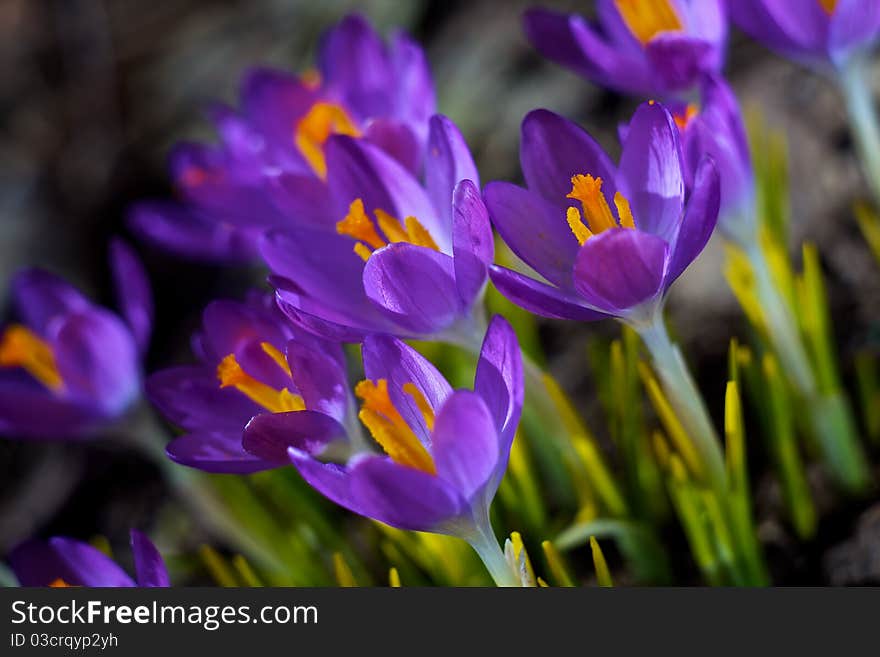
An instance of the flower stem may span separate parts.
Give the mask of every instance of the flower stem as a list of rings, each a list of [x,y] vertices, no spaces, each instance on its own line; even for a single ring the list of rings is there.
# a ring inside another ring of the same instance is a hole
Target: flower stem
[[[486,567],[498,587],[517,587],[521,586],[518,578],[510,566],[496,539],[487,516],[485,520],[477,522],[472,532],[464,537],[476,552]]]
[[[863,168],[876,203],[880,206],[880,128],[867,75],[866,61],[859,57],[853,57],[839,72],[838,79],[844,96],[856,146]]]
[[[811,430],[817,441],[827,467],[840,486],[852,493],[859,493],[870,485],[870,474],[865,457],[859,442],[855,422],[845,396],[839,389],[823,389],[818,382],[800,332],[787,300],[779,289],[768,265],[764,251],[755,243],[745,249],[755,277],[755,292],[763,312],[769,339],[799,399]]]
[[[713,425],[701,395],[677,346],[672,343],[666,330],[661,313],[657,313],[651,323],[634,325],[651,355],[654,367],[660,379],[663,389],[678,417],[693,441],[705,468],[707,483],[723,497],[726,489],[725,467],[719,438]]]
[[[756,296],[763,312],[769,338],[775,349],[781,362],[791,381],[803,396],[810,397],[816,393],[816,384],[808,356],[794,317],[790,310],[788,302],[778,287],[768,264],[764,250],[753,240],[745,249],[754,276]]]

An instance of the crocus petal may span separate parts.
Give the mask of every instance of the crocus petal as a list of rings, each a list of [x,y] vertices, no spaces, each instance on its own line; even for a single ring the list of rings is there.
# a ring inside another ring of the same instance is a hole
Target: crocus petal
[[[306,408],[324,413],[341,421],[345,416],[349,397],[345,368],[332,356],[311,346],[292,339],[287,345],[286,356],[297,391],[303,398]]]
[[[60,439],[89,438],[87,431],[104,417],[100,410],[87,402],[59,397],[50,392],[34,381],[17,381],[4,377],[0,381],[0,435],[11,437],[41,440],[50,439]]]
[[[432,452],[439,477],[452,485],[465,499],[469,499],[487,484],[494,474],[499,457],[499,446],[498,431],[491,413],[483,399],[477,393],[467,390],[458,390],[447,399],[437,416],[433,435]]]
[[[11,283],[12,296],[18,315],[26,325],[42,336],[47,336],[50,332],[50,326],[57,318],[73,313],[88,310],[92,305],[82,294],[67,282],[51,273],[38,269],[27,269],[16,274]]]
[[[715,70],[719,69],[723,63],[723,53],[728,31],[728,22],[726,12],[726,2],[722,0],[699,0],[686,2],[687,28],[688,32],[713,44],[719,58],[714,64]]]
[[[396,99],[395,116],[408,123],[416,136],[419,143],[424,144],[427,133],[429,118],[436,113],[436,102],[434,86],[430,69],[425,52],[421,46],[407,34],[401,31],[397,31],[391,34],[389,42],[389,51],[392,67],[395,73],[396,79],[393,85]]]
[[[318,59],[323,84],[337,96],[362,119],[387,114],[392,100],[387,90],[393,81],[387,50],[381,38],[365,18],[359,15],[348,15],[322,37]]]
[[[422,157],[423,146],[409,125],[393,119],[376,119],[369,122],[364,134],[364,138],[391,156],[415,176],[420,169]]]
[[[567,207],[577,203],[566,197],[572,189],[572,177],[577,174],[590,174],[603,180],[602,191],[611,204],[616,190],[615,184],[616,170],[608,156],[595,140],[579,126],[559,115],[547,110],[539,109],[530,112],[522,122],[520,157],[523,172],[529,191],[537,193],[560,209],[560,225],[566,226],[564,213]]]
[[[151,375],[146,381],[146,391],[150,400],[169,422],[188,431],[194,431],[198,429],[240,431],[250,418],[263,410],[243,394],[231,387],[221,389],[214,368],[205,366],[187,366],[166,369]]]
[[[666,286],[672,283],[701,252],[710,238],[718,219],[720,203],[720,182],[717,169],[712,159],[706,158],[701,162],[695,177],[694,189],[689,200],[675,240],[671,246],[671,256],[666,275]]]
[[[317,100],[316,92],[302,84],[297,78],[283,71],[265,68],[257,68],[247,72],[243,79],[240,94],[242,112],[260,134],[264,135],[268,144],[285,148],[289,157],[296,157],[293,126],[297,120],[307,113],[312,104]]]
[[[137,584],[141,587],[169,587],[170,583],[166,566],[160,554],[151,541],[142,533],[136,530],[132,529],[130,533],[131,546],[134,559]]]
[[[331,312],[318,301],[307,296],[288,288],[275,290],[279,308],[295,325],[317,336],[343,343],[353,343],[362,341],[365,335],[376,332],[395,331],[395,327],[374,321],[359,321],[355,318],[339,312]]]
[[[605,318],[606,314],[593,309],[584,307],[582,300],[573,292],[567,292],[504,267],[493,265],[490,269],[490,277],[497,288],[507,298],[523,308],[537,315],[554,319],[567,319],[587,322]]]
[[[244,424],[235,429],[223,430],[213,430],[207,429],[196,431],[176,438],[166,446],[166,453],[170,459],[176,463],[211,473],[224,474],[249,474],[279,467],[287,461],[267,460],[253,455],[245,451],[242,446],[242,436]]]
[[[606,41],[586,20],[576,15],[569,16],[546,10],[536,9],[525,13],[525,31],[531,43],[544,56],[591,80],[627,93],[636,93],[653,88],[653,83],[641,52],[637,51],[630,52]]]
[[[623,228],[612,228],[590,238],[581,249],[574,270],[576,288],[591,306],[612,315],[620,315],[632,308],[655,297],[661,290],[668,248],[667,243],[659,237],[639,230]]]
[[[828,20],[818,2],[803,2],[803,0],[759,0],[747,2],[728,2],[727,7],[734,22],[745,32],[774,50],[791,56],[802,57],[811,53],[818,54],[823,50],[827,33]]]
[[[296,468],[305,481],[323,495],[337,504],[355,513],[363,515],[361,501],[352,493],[352,482],[349,469],[345,466],[333,463],[323,463],[315,459],[309,453],[291,447],[288,451],[289,460]]]
[[[482,291],[488,276],[488,268],[494,257],[494,239],[488,212],[478,188],[471,180],[462,180],[455,188],[453,196],[453,247],[455,280],[463,308],[469,308]]]
[[[284,224],[286,219],[279,211],[265,187],[267,172],[264,151],[266,140],[239,116],[227,110],[215,115],[215,123],[223,136],[225,151],[219,155],[214,147],[188,143],[175,145],[170,158],[172,175],[180,194],[189,202],[216,222],[218,217],[222,222],[243,228],[265,228]]]
[[[67,393],[78,399],[90,401],[107,414],[114,415],[122,412],[139,392],[140,380],[139,356],[132,336],[120,319],[103,309],[94,308],[87,312],[75,313],[65,318],[53,343],[53,348],[59,373],[63,380]]]
[[[135,585],[134,581],[109,557],[99,550],[86,543],[63,537],[54,537],[49,540],[49,544],[60,560],[64,562],[76,580],[67,584],[89,587],[131,587]]]
[[[46,587],[60,579],[69,584],[79,585],[74,579],[75,575],[49,544],[40,540],[32,539],[19,544],[10,551],[7,560],[20,585],[24,587]]]
[[[664,87],[671,90],[688,90],[697,82],[701,73],[711,71],[716,68],[717,50],[712,44],[703,39],[680,33],[661,33],[652,39],[646,46],[646,54],[655,72],[660,78]]]
[[[336,199],[338,219],[343,219],[351,202],[358,198],[362,199],[366,212],[371,213],[378,208],[402,221],[408,216],[415,216],[428,231],[442,251],[449,252],[451,248],[451,233],[438,214],[426,191],[415,177],[392,157],[368,142],[343,135],[336,135],[327,140],[325,148],[328,171],[328,184]]]
[[[540,8],[526,10],[523,16],[523,25],[526,36],[532,45],[545,57],[561,65],[581,73],[589,77],[597,76],[599,72],[586,61],[580,44],[574,36],[570,27],[570,17],[565,14]]]
[[[483,342],[477,366],[473,390],[482,397],[493,416],[498,434],[502,436],[500,450],[503,455],[508,449],[519,420],[524,398],[524,382],[522,354],[515,332],[509,322],[501,316],[495,316],[491,321]]]
[[[373,457],[359,460],[351,469],[351,491],[359,506],[357,512],[397,528],[418,531],[429,531],[446,521],[456,518],[466,511],[467,503],[453,487],[440,478],[413,468],[400,465],[385,457]]]
[[[140,352],[143,353],[147,348],[152,327],[154,307],[152,293],[148,278],[142,264],[133,249],[123,240],[116,238],[110,243],[110,264],[114,281],[117,305],[130,328]]]
[[[264,341],[281,348],[285,345],[290,336],[280,316],[265,309],[229,300],[216,300],[207,305],[202,314],[202,332],[201,336],[202,346],[211,361],[218,361],[230,353],[236,353],[247,343],[253,341]]]
[[[364,293],[363,278],[364,263],[353,250],[355,242],[349,237],[331,232],[301,226],[285,231],[269,231],[260,242],[260,252],[265,262],[274,273],[292,281],[310,297],[320,301],[322,305],[345,316],[368,318],[378,313]],[[316,307],[310,311],[318,315]]]
[[[141,239],[167,252],[184,258],[212,262],[240,262],[252,259],[256,256],[256,232],[250,231],[208,218],[198,212],[175,203],[162,201],[145,201],[135,204],[129,211],[126,223],[130,230]]]
[[[629,201],[636,227],[641,231],[647,232],[668,240],[675,230],[683,206],[684,192],[683,164],[678,129],[668,111],[658,103],[651,102],[640,105],[629,126],[621,157],[618,178],[618,188]]]
[[[414,349],[398,339],[386,335],[368,336],[364,341],[362,353],[366,378],[375,381],[382,379],[387,380],[390,399],[408,425],[411,427],[426,447],[430,447],[430,432],[414,398],[402,390],[406,384],[411,383],[421,392],[432,409],[438,410],[452,392],[452,388],[438,369]]]
[[[686,169],[690,174],[689,189],[693,189],[693,178],[703,158],[707,155],[713,158],[718,169],[721,185],[721,209],[722,221],[728,214],[733,222],[740,213],[751,211],[751,203],[754,193],[754,184],[750,153],[740,110],[733,92],[721,77],[712,75],[704,77],[701,87],[703,105],[698,115],[688,123],[683,135],[683,148],[687,164]]]
[[[264,179],[264,190],[266,195],[271,197],[274,206],[278,209],[281,219],[275,224],[283,228],[292,224],[302,224],[320,226],[330,230],[335,230],[335,225],[339,218],[330,191],[325,183],[310,172],[304,173],[281,173]]]
[[[457,126],[445,116],[436,115],[431,118],[425,168],[426,187],[435,208],[445,225],[445,231],[451,234],[453,222],[453,193],[456,186],[461,180],[471,180],[479,189],[479,174],[467,145]]]
[[[363,286],[367,297],[392,318],[395,323],[416,334],[429,335],[451,325],[464,312],[456,284],[452,257],[429,248],[406,243],[395,243],[374,252],[367,262],[363,274]]]
[[[345,429],[334,418],[319,412],[305,410],[280,413],[265,413],[255,416],[248,424],[244,431],[241,444],[248,453],[270,462],[284,463],[287,459],[288,448],[292,448],[311,454],[320,453],[329,443],[346,438]]]
[[[851,49],[864,45],[876,39],[880,30],[880,3],[857,0],[839,0],[831,17],[829,36],[829,47],[832,55],[841,63]]]
[[[572,290],[571,269],[578,251],[578,242],[567,223],[564,210],[528,190],[506,182],[491,182],[484,190],[484,199],[493,223],[504,241],[517,256],[548,280],[561,288]]]

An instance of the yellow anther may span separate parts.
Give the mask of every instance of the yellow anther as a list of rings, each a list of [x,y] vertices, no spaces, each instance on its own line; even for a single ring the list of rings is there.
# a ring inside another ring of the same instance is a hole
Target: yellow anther
[[[641,43],[645,45],[660,33],[682,31],[683,25],[680,18],[669,0],[615,0],[616,7],[621,17],[634,37]]]
[[[361,134],[351,118],[341,106],[332,103],[318,102],[313,105],[309,111],[297,124],[295,130],[295,142],[297,147],[320,178],[326,179],[327,167],[323,147],[328,138],[334,134],[342,134],[357,137]]]
[[[407,216],[405,219],[405,225],[408,237],[407,241],[415,245],[426,247],[440,251],[438,246],[426,228],[414,216]]]
[[[608,229],[618,226],[601,190],[602,178],[579,174],[572,177],[572,190],[566,197],[582,202],[584,216],[592,233],[596,234]]]
[[[373,223],[365,213],[364,206],[362,199],[358,198],[350,204],[348,213],[343,220],[337,222],[336,227],[337,232],[341,234],[348,235],[367,244],[375,249],[383,247],[387,244],[378,234]]]
[[[372,254],[372,250],[364,244],[360,242],[357,242],[354,247],[354,252],[365,262],[369,259]]]
[[[21,367],[42,384],[51,390],[56,391],[63,388],[63,381],[56,364],[54,355],[50,346],[41,338],[24,326],[16,324],[9,327],[0,338],[0,367]]]
[[[698,115],[699,109],[695,104],[688,104],[684,112],[674,113],[673,118],[679,130],[685,130],[692,119]]]
[[[424,419],[428,430],[433,432],[435,419],[435,414],[433,409],[420,389],[414,383],[407,383],[402,386],[402,391],[412,397]]]
[[[409,241],[406,229],[401,225],[400,221],[381,209],[375,209],[374,214],[378,223],[379,227],[390,242],[404,242]]]
[[[618,191],[615,193],[614,200],[621,227],[635,229],[635,224],[628,200]]]
[[[233,387],[260,406],[273,413],[305,410],[305,406],[302,396],[292,393],[285,387],[279,391],[266,384],[255,379],[244,371],[238,363],[234,354],[228,354],[220,363],[217,368],[217,374],[221,388]]]
[[[592,233],[583,223],[580,211],[576,208],[570,206],[567,211],[566,218],[569,226],[578,241],[579,245],[583,245],[592,235]]]
[[[837,3],[838,5],[838,0],[818,0],[820,6],[824,9],[827,14],[832,15],[836,9]]]
[[[368,429],[378,444],[383,448],[390,458],[399,464],[417,469],[430,474],[436,474],[436,468],[432,457],[407,424],[391,401],[388,392],[387,380],[381,379],[375,383],[369,380],[360,381],[355,388],[355,395],[364,401],[358,417]]]
[[[269,342],[261,342],[261,347],[264,352],[271,357],[276,364],[290,377],[292,374],[286,357],[282,352]]]
[[[58,578],[50,582],[48,586],[54,588],[65,588],[72,586],[66,582],[63,578]]]
[[[395,243],[404,242],[439,250],[438,246],[428,231],[415,217],[406,217],[403,223],[382,209],[373,210],[377,225],[389,242],[377,233],[376,227],[366,214],[362,199],[357,199],[351,203],[348,213],[344,219],[336,224],[337,233],[348,235],[358,240],[353,250],[366,262],[374,250],[386,246],[388,242]]]

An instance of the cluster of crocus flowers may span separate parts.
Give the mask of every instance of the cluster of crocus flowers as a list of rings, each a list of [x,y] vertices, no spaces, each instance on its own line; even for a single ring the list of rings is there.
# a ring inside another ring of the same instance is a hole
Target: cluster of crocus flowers
[[[387,44],[363,17],[350,15],[323,36],[315,70],[298,77],[277,70],[258,69],[246,76],[242,85],[239,110],[216,105],[209,113],[220,137],[217,145],[187,143],[176,146],[170,157],[170,172],[182,202],[147,201],[133,207],[128,223],[137,234],[164,249],[186,257],[225,261],[255,258],[258,236],[268,228],[300,223],[322,223],[332,203],[326,183],[328,175],[327,140],[334,135],[346,135],[375,146],[410,172],[420,171],[425,155],[429,119],[436,112],[433,85],[423,51],[404,33],[396,33]]]
[[[152,298],[145,274],[133,251],[121,241],[115,241],[111,249],[110,260],[121,316],[91,302],[73,286],[51,273],[35,269],[20,272],[11,283],[13,301],[20,321],[4,327],[0,335],[0,433],[7,436],[42,439],[90,437],[90,433],[120,418],[139,396],[141,385],[141,353],[146,348],[152,321]]]
[[[288,413],[290,447],[319,452],[345,439],[348,432],[344,426],[351,413],[344,356],[340,344],[327,342],[292,325],[280,312],[270,296],[254,292],[245,302],[220,300],[212,303],[204,310],[202,329],[193,339],[193,346],[201,361],[199,365],[173,367],[154,374],[147,380],[147,392],[151,400],[168,420],[186,432],[168,445],[167,453],[174,462],[210,472],[244,474],[286,465],[288,461],[284,448],[273,455],[256,456],[244,450],[241,443],[242,431],[253,416],[263,413]]]
[[[663,97],[691,89],[702,74],[720,71],[723,63],[727,29],[722,0],[599,0],[596,4],[597,21],[592,22],[578,15],[568,15],[545,9],[532,9],[525,14],[524,27],[529,40],[542,55],[590,80],[625,93]]]
[[[131,529],[130,540],[136,575],[133,579],[109,556],[97,548],[87,543],[66,537],[54,537],[45,541],[33,539],[21,544],[12,550],[8,558],[9,565],[21,585],[32,587],[170,587],[168,574],[163,558],[150,540],[143,533]]]
[[[593,81],[622,92],[650,97],[619,130],[623,150],[617,164],[584,129],[549,110],[533,110],[523,120],[520,157],[525,186],[493,181],[481,193],[479,173],[464,138],[452,120],[435,113],[434,93],[423,51],[402,33],[385,42],[361,16],[348,17],[323,36],[316,70],[298,77],[262,68],[245,77],[238,109],[218,105],[210,111],[220,142],[178,145],[170,157],[178,202],[140,202],[130,214],[130,227],[145,240],[183,256],[224,261],[261,259],[274,293],[253,293],[244,301],[214,301],[203,312],[201,329],[191,341],[198,364],[161,370],[147,380],[147,395],[165,418],[182,432],[165,449],[173,462],[212,473],[247,474],[292,465],[308,484],[341,507],[395,528],[457,536],[472,545],[499,586],[534,580],[519,536],[504,555],[489,523],[490,507],[505,472],[524,402],[523,361],[513,328],[501,316],[486,322],[482,296],[489,278],[506,298],[538,316],[586,322],[613,317],[635,329],[647,348],[685,443],[689,439],[687,468],[713,511],[720,544],[751,519],[728,500],[735,488],[713,424],[683,358],[667,334],[662,313],[670,287],[701,253],[715,230],[749,257],[770,337],[786,370],[808,403],[815,400],[815,384],[804,346],[760,248],[752,164],[737,99],[721,75],[727,28],[722,0],[598,0],[595,21],[536,8],[525,15],[526,35],[543,55]],[[123,415],[140,393],[140,364],[152,324],[152,303],[145,275],[129,247],[116,241],[111,252],[120,316],[94,305],[63,281],[42,271],[23,272],[12,285],[21,321],[0,332],[0,433],[28,437],[79,437]],[[748,1],[728,3],[736,21],[781,52],[839,74],[866,144],[880,141],[852,67],[879,32],[880,5],[852,0]],[[136,579],[94,547],[66,538],[27,542],[13,551],[9,561],[22,584],[59,586],[166,586],[169,580],[162,559],[147,537],[132,531]],[[454,389],[435,366],[406,343],[409,338],[460,344],[478,356],[472,389]],[[342,343],[360,343],[365,379],[351,387]],[[495,265],[492,225],[526,268]],[[817,425],[822,403],[808,410]]]
[[[496,541],[489,520],[489,507],[503,476],[521,412],[524,396],[522,362],[518,343],[512,328],[502,317],[495,317],[490,324],[481,348],[472,390],[455,390],[429,361],[398,339],[388,336],[369,336],[362,347],[366,378],[354,390],[363,403],[358,416],[384,453],[360,452],[343,464],[319,460],[310,453],[289,445],[297,430],[295,413],[256,415],[248,425],[244,438],[245,448],[268,457],[286,448],[291,462],[314,488],[346,509],[398,528],[455,535],[471,543],[499,585],[518,585]]]

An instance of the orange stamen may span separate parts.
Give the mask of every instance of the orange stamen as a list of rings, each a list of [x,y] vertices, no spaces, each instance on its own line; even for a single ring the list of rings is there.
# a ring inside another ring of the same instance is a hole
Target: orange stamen
[[[364,261],[368,260],[374,250],[386,246],[389,242],[394,243],[404,242],[439,250],[438,246],[426,228],[414,217],[406,217],[403,223],[388,213],[380,209],[373,210],[379,228],[387,239],[388,243],[378,233],[375,225],[366,214],[362,199],[358,198],[350,204],[348,213],[345,218],[336,224],[337,233],[348,235],[358,240],[353,249]]]
[[[8,327],[0,339],[0,367],[21,367],[37,380],[50,390],[57,391],[63,388],[63,380],[58,370],[53,352],[48,343],[24,326],[16,324]]]
[[[827,14],[832,15],[836,9],[837,3],[838,5],[838,0],[818,0],[820,6],[824,9]]]
[[[368,380],[361,381],[355,388],[355,395],[364,401],[358,417],[368,429],[378,444],[383,448],[390,458],[401,465],[414,468],[436,476],[436,467],[430,454],[401,416],[389,397],[387,380],[381,379],[375,382]],[[429,409],[428,403],[413,384],[405,384],[403,388],[406,393],[411,394],[428,422],[428,417],[422,407],[422,402]],[[416,398],[411,389],[416,389],[421,399]],[[433,410],[430,410],[430,423],[433,427]]]
[[[325,102],[318,102],[313,105],[309,111],[297,124],[295,130],[295,144],[320,178],[326,179],[327,171],[326,160],[324,154],[324,144],[332,134],[341,134],[357,137],[361,134],[351,118],[341,106]]]
[[[234,354],[228,354],[220,363],[217,368],[217,374],[221,388],[233,387],[260,406],[273,413],[305,410],[305,404],[303,399],[300,395],[291,393],[286,387],[279,391],[264,383],[255,379],[245,372],[238,363]],[[261,343],[265,352],[278,362],[273,353],[266,349],[267,343]],[[280,356],[279,352],[270,345],[268,346]],[[290,368],[284,368],[288,373]]]
[[[657,35],[663,32],[677,32],[683,30],[683,25],[679,16],[669,0],[615,0],[616,7],[621,17],[633,35],[641,44],[645,45]]]

